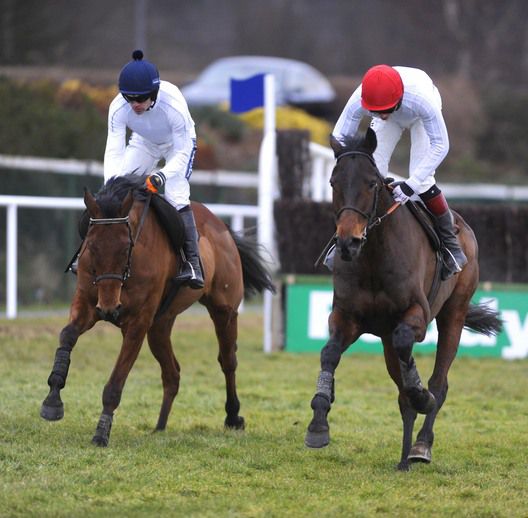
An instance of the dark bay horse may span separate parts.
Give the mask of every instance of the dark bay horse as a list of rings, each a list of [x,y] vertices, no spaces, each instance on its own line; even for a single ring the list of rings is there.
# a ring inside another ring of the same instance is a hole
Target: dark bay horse
[[[446,398],[448,387],[447,374],[456,354],[463,326],[487,335],[499,333],[501,325],[496,313],[484,306],[471,304],[470,300],[478,284],[477,242],[472,231],[459,215],[455,214],[461,244],[469,262],[461,273],[441,283],[438,288],[431,291],[436,270],[436,255],[421,225],[406,207],[395,208],[393,199],[371,156],[377,145],[375,133],[369,128],[364,139],[351,140],[344,148],[336,141],[331,141],[337,160],[331,179],[337,236],[333,275],[334,294],[332,310],[329,319],[329,338],[320,355],[321,368],[315,395],[312,400],[313,418],[308,427],[305,442],[308,447],[319,448],[329,444],[328,413],[334,400],[334,374],[344,351],[364,333],[371,333],[381,338],[387,370],[400,391],[398,401],[403,424],[402,454],[397,468],[408,471],[410,462],[430,462],[434,436],[433,428],[436,417]],[[427,326],[434,318],[437,324],[438,340],[434,369],[427,388],[423,387],[412,353],[414,343],[424,340]],[[412,446],[413,427],[418,413],[426,414],[424,423]]]
[[[90,219],[90,225],[80,253],[76,289],[71,305],[69,322],[60,333],[60,342],[48,383],[50,391],[42,405],[41,416],[48,420],[60,420],[64,413],[60,393],[66,382],[72,349],[80,336],[101,319],[110,321],[120,328],[123,338],[121,349],[113,370],[103,392],[103,408],[92,443],[107,447],[114,412],[119,405],[124,384],[146,336],[152,353],[160,365],[163,388],[163,397],[156,430],[164,430],[180,381],[180,367],[173,352],[170,336],[176,316],[198,301],[206,307],[214,324],[219,347],[218,359],[226,381],[225,427],[240,429],[244,427],[244,420],[239,414],[240,405],[236,389],[235,373],[237,366],[237,311],[243,297],[265,290],[274,290],[273,283],[260,255],[258,245],[249,239],[238,236],[204,206],[194,202],[192,206],[200,236],[199,245],[205,276],[205,286],[200,291],[181,286],[172,298],[166,299],[172,288],[171,281],[179,271],[182,258],[174,249],[156,214],[149,206],[150,198],[143,188],[145,177],[131,175],[110,179],[94,198],[87,190],[84,199]]]

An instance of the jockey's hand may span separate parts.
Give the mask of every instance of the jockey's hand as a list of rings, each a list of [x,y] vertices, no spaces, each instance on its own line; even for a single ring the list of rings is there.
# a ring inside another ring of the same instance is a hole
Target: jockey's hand
[[[404,182],[394,182],[391,186],[393,187],[392,194],[394,200],[402,205],[403,205],[414,195],[414,191],[409,185]]]
[[[153,193],[157,193],[160,188],[164,186],[165,182],[165,176],[161,171],[156,173],[149,175],[146,180],[146,189]]]

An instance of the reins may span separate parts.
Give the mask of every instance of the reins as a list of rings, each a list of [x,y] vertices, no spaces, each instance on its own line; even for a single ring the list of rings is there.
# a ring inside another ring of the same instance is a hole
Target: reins
[[[121,281],[122,285],[131,275],[131,261],[133,249],[139,238],[146,219],[152,195],[150,192],[145,201],[142,213],[136,231],[135,237],[132,236],[132,231],[129,218],[129,215],[117,218],[90,218],[88,226],[99,225],[127,224],[129,240],[127,258],[127,263],[122,274],[112,273],[105,273],[94,277],[93,284],[96,285],[99,281],[107,279],[113,279]]]

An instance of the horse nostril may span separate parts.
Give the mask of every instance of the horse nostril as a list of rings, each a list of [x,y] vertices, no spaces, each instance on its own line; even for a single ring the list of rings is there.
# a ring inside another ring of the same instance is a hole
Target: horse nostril
[[[96,307],[96,312],[99,318],[106,321],[113,322],[117,322],[122,314],[122,305],[120,302],[114,309],[104,310],[98,305]]]
[[[358,255],[361,249],[365,239],[354,237],[347,237],[345,238],[338,238],[336,245],[338,250],[340,251],[341,259],[348,262]]]
[[[115,309],[112,313],[112,318],[113,316],[114,321],[117,321],[120,316],[122,312],[122,304],[118,304]]]

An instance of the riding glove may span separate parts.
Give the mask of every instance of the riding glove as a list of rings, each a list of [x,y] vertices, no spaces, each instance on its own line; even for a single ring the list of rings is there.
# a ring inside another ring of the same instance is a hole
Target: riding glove
[[[157,193],[160,188],[164,186],[166,179],[164,174],[160,170],[159,172],[152,174],[146,178],[146,186],[147,190],[153,193]]]
[[[392,195],[395,201],[403,205],[414,195],[414,191],[409,185],[404,182],[397,182],[391,185],[393,185]]]

